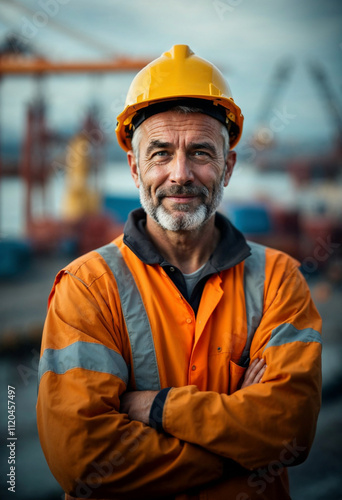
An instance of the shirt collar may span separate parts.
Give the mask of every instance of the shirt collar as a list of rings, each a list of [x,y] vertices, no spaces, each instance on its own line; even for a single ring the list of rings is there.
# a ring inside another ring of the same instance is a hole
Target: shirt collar
[[[220,213],[215,213],[215,224],[218,228],[222,237],[208,262],[213,272],[219,272],[232,267],[236,265],[248,257],[251,252],[242,233],[232,225],[230,221]],[[124,242],[141,261],[148,265],[158,264],[162,266],[166,265],[170,265],[158,251],[152,242],[149,238],[145,228],[146,224],[146,213],[142,208],[138,208],[130,213],[124,228]]]

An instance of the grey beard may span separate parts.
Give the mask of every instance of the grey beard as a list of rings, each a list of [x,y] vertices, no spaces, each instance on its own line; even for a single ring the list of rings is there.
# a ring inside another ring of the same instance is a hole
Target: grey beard
[[[141,204],[147,214],[165,230],[174,231],[190,231],[197,230],[203,226],[215,213],[221,202],[223,197],[224,187],[224,176],[222,176],[219,185],[215,186],[212,199],[210,203],[206,205],[205,200],[210,193],[206,187],[200,188],[193,186],[177,186],[171,187],[167,190],[157,190],[156,195],[159,203],[156,207],[152,201],[151,197],[140,178],[140,186],[139,191]],[[202,195],[203,201],[198,207],[193,210],[186,204],[181,205],[182,212],[177,214],[167,211],[161,203],[162,199],[165,195],[172,195],[175,194],[185,194]]]

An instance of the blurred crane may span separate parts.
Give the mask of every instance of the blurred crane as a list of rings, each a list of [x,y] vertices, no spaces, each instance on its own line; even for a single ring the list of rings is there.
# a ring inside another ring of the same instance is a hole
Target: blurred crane
[[[87,35],[59,23],[55,19],[49,23],[49,27],[57,28],[81,41],[89,44],[102,52],[106,52],[107,58],[103,60],[87,61],[53,61],[41,54],[19,36],[11,34],[0,47],[0,81],[7,76],[18,77],[30,75],[37,81],[37,96],[27,109],[26,121],[20,165],[17,173],[23,180],[26,191],[25,211],[26,221],[26,232],[36,248],[44,250],[55,247],[58,240],[77,234],[79,238],[79,245],[83,251],[106,242],[117,232],[121,230],[115,222],[99,214],[99,194],[88,185],[89,175],[98,168],[98,160],[91,164],[103,144],[89,140],[89,126],[93,134],[95,127],[94,115],[89,112],[80,132],[70,142],[68,148],[79,153],[77,161],[71,165],[64,160],[66,177],[64,217],[64,221],[52,220],[43,213],[43,217],[39,220],[33,212],[32,203],[39,189],[44,207],[45,189],[50,176],[54,171],[51,167],[51,146],[57,135],[48,130],[46,119],[46,103],[43,96],[43,80],[50,75],[84,73],[93,74],[125,72],[132,71],[136,72],[149,63],[150,59],[113,55],[113,50],[106,45],[92,39]],[[30,8],[17,1],[8,3],[28,12]],[[79,152],[86,146],[92,154],[85,157]],[[86,232],[94,236],[92,241],[81,240]],[[2,168],[0,152],[0,179],[5,172]],[[91,224],[91,230],[87,231],[87,224]]]
[[[264,98],[261,104],[259,113],[257,119],[257,127],[251,139],[251,145],[259,151],[266,149],[274,145],[274,133],[270,127],[271,115],[280,99],[281,94],[285,88],[293,71],[293,63],[287,59],[279,62],[276,66]]]
[[[341,110],[339,109],[337,97],[334,94],[324,67],[316,61],[308,64],[308,68],[311,75],[313,79],[316,83],[323,99],[326,104],[326,107],[333,126],[334,132],[336,135],[336,144],[340,150],[342,147],[342,119]]]
[[[320,120],[320,116],[327,116],[331,121],[334,135],[331,148],[326,152],[316,155],[304,155],[289,162],[288,168],[293,177],[299,182],[306,183],[313,179],[329,179],[334,180],[342,173],[342,116],[338,100],[334,93],[327,74],[322,64],[317,61],[308,64],[309,73],[316,84],[320,94],[319,105],[317,112],[317,118],[324,128],[324,121]]]

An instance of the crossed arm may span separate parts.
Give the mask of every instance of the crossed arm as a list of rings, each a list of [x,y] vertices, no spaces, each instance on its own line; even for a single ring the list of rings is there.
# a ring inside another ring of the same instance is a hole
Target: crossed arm
[[[210,391],[199,391],[195,385],[171,388],[163,408],[162,433],[149,426],[149,416],[156,393],[147,391],[125,393],[127,387],[124,377],[102,371],[102,357],[88,369],[88,358],[93,360],[92,352],[104,352],[110,365],[113,352],[129,360],[129,343],[122,344],[120,311],[113,331],[113,311],[120,302],[104,295],[108,288],[106,278],[98,279],[85,286],[89,278],[86,272],[78,276],[62,271],[56,281],[49,303],[49,311],[44,330],[42,349],[51,364],[41,377],[37,406],[37,416],[41,443],[51,469],[65,491],[74,497],[86,487],[98,498],[116,498],[135,499],[137,493],[148,498],[158,498],[165,487],[172,495],[224,478],[227,458],[247,469],[255,469],[275,460],[281,460],[291,444],[295,453],[287,463],[297,464],[308,454],[313,437],[320,403],[320,319],[312,303],[303,279],[288,273],[279,285],[268,286],[265,301],[265,311],[251,344],[251,359],[264,358],[267,364],[256,359],[246,371],[240,389],[229,395]],[[56,371],[56,362],[65,354],[82,364],[76,370],[72,364],[63,375]],[[86,364],[82,365],[83,353],[87,353]],[[92,452],[85,455],[84,448]]]
[[[121,403],[120,408],[121,413],[126,413],[131,420],[139,421],[147,425],[149,424],[149,417],[152,405],[155,398],[159,391],[134,391],[130,392],[127,392],[122,395],[120,399]],[[260,359],[256,358],[246,371],[240,388],[244,388],[260,382],[265,371],[266,367],[265,360],[262,358]]]

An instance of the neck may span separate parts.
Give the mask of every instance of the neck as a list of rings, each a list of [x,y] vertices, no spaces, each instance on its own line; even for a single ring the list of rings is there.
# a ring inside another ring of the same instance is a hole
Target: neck
[[[215,217],[211,217],[207,223],[199,229],[194,231],[180,231],[178,232],[165,230],[147,215],[146,230],[154,244],[164,258],[171,264],[180,269],[183,273],[188,274],[194,272],[207,262],[217,245],[220,237],[219,231],[215,225]]]

